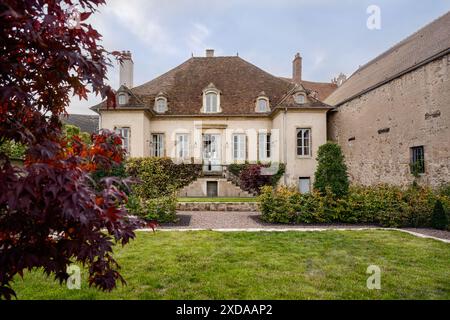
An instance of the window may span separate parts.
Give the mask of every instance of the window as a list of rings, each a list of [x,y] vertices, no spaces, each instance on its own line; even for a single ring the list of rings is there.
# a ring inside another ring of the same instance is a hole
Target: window
[[[165,98],[161,97],[156,99],[155,107],[155,111],[159,113],[164,113],[167,109],[167,100]]]
[[[208,113],[214,113],[218,112],[218,106],[217,101],[218,103],[217,95],[218,94],[214,92],[210,92],[206,94],[206,101],[205,112]]]
[[[425,171],[424,146],[416,146],[418,147],[414,147],[410,148],[411,152],[410,151],[411,155],[410,168],[412,174],[420,174],[425,173]]]
[[[305,95],[303,94],[298,94],[294,96],[294,99],[297,104],[304,104],[306,101]]]
[[[122,139],[122,146],[125,150],[128,154],[130,150],[129,140],[130,142],[130,128],[128,127],[116,127],[115,130],[116,134],[118,134]]]
[[[268,104],[268,100],[265,98],[259,98],[257,101],[257,112],[268,112],[269,110]]]
[[[152,144],[153,148],[152,151],[152,156],[159,157],[163,157],[164,155],[164,134],[152,134]]]
[[[297,129],[297,155],[300,156],[311,156],[311,129],[301,128],[303,129]]]
[[[311,192],[310,191],[310,177],[300,177],[299,180],[299,192],[303,194]]]
[[[177,134],[176,137],[176,157],[182,159],[187,158],[189,155],[189,145],[188,134]]]
[[[258,156],[259,160],[263,161],[265,160],[269,160],[271,156],[271,134],[269,133],[259,133],[258,138],[258,151],[259,149]]]
[[[125,94],[119,94],[118,99],[119,106],[120,105],[125,105],[127,102],[127,98]]]
[[[233,159],[236,160],[244,161],[246,158],[246,135],[244,134],[234,134],[233,137]]]
[[[212,82],[208,86],[203,89],[203,101],[202,112],[207,113],[217,113],[221,112],[220,103],[220,90],[218,90]]]

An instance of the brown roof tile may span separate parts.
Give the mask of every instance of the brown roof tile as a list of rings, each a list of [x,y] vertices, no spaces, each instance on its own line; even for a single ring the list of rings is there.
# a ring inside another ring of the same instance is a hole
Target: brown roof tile
[[[410,71],[431,59],[446,52],[450,52],[450,11],[444,15],[413,34],[360,68],[345,82],[324,101],[331,105],[338,105],[344,102],[352,99],[384,83],[394,79],[406,72]]]

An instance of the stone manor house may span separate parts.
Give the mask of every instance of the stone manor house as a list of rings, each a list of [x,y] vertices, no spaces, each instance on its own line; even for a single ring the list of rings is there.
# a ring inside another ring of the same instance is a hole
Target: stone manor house
[[[122,135],[129,157],[162,156],[170,157],[177,162],[198,163],[203,165],[204,176],[182,191],[183,195],[192,196],[218,195],[223,196],[242,196],[247,194],[225,179],[228,165],[233,163],[256,162],[271,163],[275,169],[278,163],[285,163],[286,172],[280,183],[297,186],[303,192],[308,192],[313,183],[318,147],[330,139],[340,144],[345,155],[352,182],[363,184],[387,183],[405,185],[417,179],[434,187],[450,180],[450,13],[447,13],[358,69],[347,79],[342,75],[329,83],[307,81],[302,78],[302,57],[297,52],[292,63],[292,78],[285,78],[270,74],[238,56],[215,56],[214,50],[208,48],[204,57],[193,57],[157,78],[138,86],[133,84],[133,60],[130,52],[125,53],[125,59],[120,68],[120,87],[117,91],[117,109],[107,109],[104,102],[91,108],[99,114],[99,127],[117,131]]]

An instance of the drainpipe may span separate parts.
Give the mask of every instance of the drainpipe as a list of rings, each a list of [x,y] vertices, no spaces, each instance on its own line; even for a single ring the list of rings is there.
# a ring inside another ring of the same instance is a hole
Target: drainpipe
[[[287,168],[287,141],[286,130],[286,126],[287,118],[286,120],[287,114],[287,109],[285,106],[283,114],[283,161],[285,165],[285,171],[283,175],[284,183],[286,186],[287,184],[287,178],[286,174]]]

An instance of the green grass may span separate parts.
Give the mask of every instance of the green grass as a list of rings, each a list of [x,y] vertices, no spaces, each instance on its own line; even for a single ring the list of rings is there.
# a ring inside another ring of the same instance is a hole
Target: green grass
[[[257,202],[257,198],[255,197],[231,198],[233,197],[181,197],[177,199],[180,202]]]
[[[139,233],[137,239],[123,248],[117,247],[115,255],[122,267],[122,274],[129,283],[108,294],[89,288],[86,282],[86,272],[82,273],[83,280],[81,290],[69,290],[37,271],[26,273],[24,279],[17,278],[13,285],[20,299],[333,299],[450,299],[450,245],[435,240],[419,238],[397,231],[371,230],[364,231],[282,232],[175,232]],[[381,290],[369,290],[366,286],[366,268],[373,263],[381,268]]]

